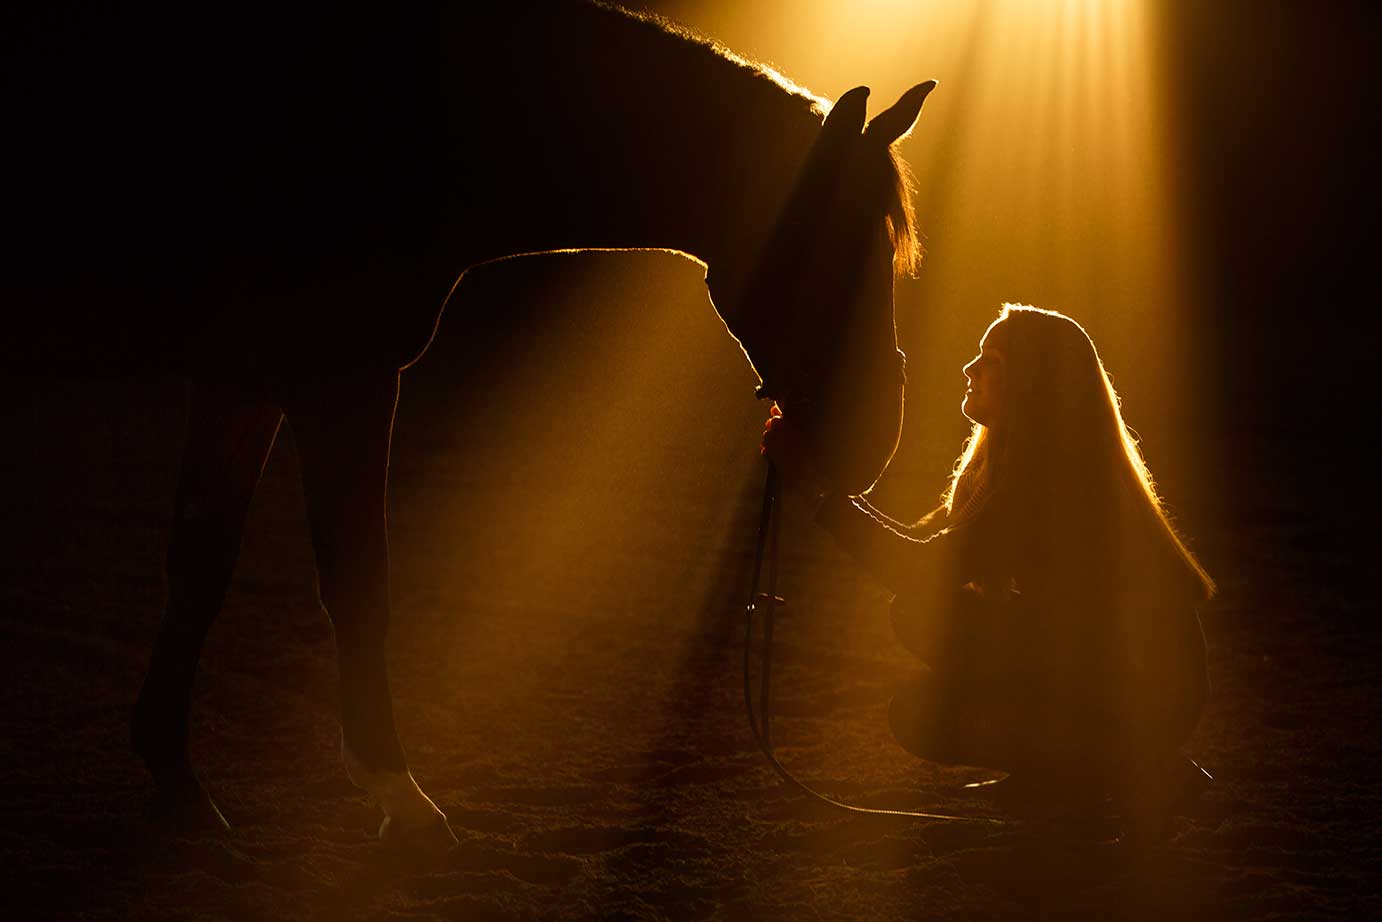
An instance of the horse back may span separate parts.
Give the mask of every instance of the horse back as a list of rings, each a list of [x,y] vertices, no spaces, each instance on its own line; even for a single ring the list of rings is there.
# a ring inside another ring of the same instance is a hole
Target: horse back
[[[9,360],[82,368],[93,356],[119,354],[118,365],[200,368],[256,364],[406,364],[426,346],[450,285],[469,265],[512,253],[556,248],[673,245],[645,226],[685,199],[687,188],[718,188],[728,147],[700,153],[693,145],[723,133],[721,106],[687,102],[728,98],[714,76],[729,73],[718,53],[615,9],[577,2],[474,10],[463,4],[391,4],[358,13],[352,5],[245,3],[213,16],[197,4],[27,3],[10,8],[0,102],[19,142],[5,147],[5,174],[18,178],[0,222],[1,293],[13,321]]]

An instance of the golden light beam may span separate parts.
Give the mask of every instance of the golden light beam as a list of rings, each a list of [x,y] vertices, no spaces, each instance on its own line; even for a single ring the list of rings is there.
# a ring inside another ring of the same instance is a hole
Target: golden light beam
[[[1090,331],[1124,401],[1125,416],[1144,436],[1143,448],[1174,507],[1205,460],[1206,446],[1195,445],[1186,423],[1194,415],[1196,375],[1185,360],[1198,316],[1181,229],[1187,215],[1173,157],[1174,113],[1167,110],[1164,42],[1155,5],[1149,0],[951,0],[745,4],[723,0],[652,3],[653,8],[774,65],[800,84],[831,97],[860,84],[872,87],[872,106],[884,105],[918,80],[937,77],[941,84],[902,150],[918,178],[917,212],[928,253],[917,280],[897,289],[899,340],[909,356],[907,415],[902,448],[875,496],[905,514],[932,507],[967,427],[959,412],[960,365],[973,354],[978,337],[1004,300],[1030,303],[1071,314]]]
[[[1002,301],[1028,302],[1069,313],[1088,327],[1123,393],[1131,421],[1148,435],[1154,457],[1172,442],[1194,399],[1179,386],[1189,377],[1182,358],[1196,318],[1186,256],[1180,249],[1183,193],[1171,159],[1175,114],[1166,110],[1160,20],[1150,0],[947,0],[943,2],[804,2],[761,4],[684,0],[653,4],[655,9],[766,61],[814,91],[834,96],[855,85],[869,85],[877,107],[920,79],[936,77],[941,84],[902,150],[918,177],[917,209],[928,252],[917,281],[898,287],[898,325],[909,358],[909,423],[898,465],[903,472],[928,471],[928,501],[953,456],[948,432],[958,441],[966,427],[958,415],[959,368]],[[1167,456],[1168,471],[1195,466]]]

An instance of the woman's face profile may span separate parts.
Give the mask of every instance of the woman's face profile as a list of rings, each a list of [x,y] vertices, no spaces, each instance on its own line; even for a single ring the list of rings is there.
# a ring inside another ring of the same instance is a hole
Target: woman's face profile
[[[962,368],[968,384],[961,407],[963,414],[973,422],[991,428],[1001,424],[1003,414],[1006,377],[1007,330],[1005,323],[999,322],[990,327],[980,343],[980,354]]]

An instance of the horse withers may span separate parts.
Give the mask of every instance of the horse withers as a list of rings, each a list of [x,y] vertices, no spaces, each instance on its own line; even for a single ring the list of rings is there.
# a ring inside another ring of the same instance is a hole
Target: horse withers
[[[848,91],[833,106],[768,70],[662,20],[604,4],[570,2],[509,14],[410,4],[360,15],[334,5],[302,13],[272,7],[271,30],[249,10],[199,32],[182,6],[176,20],[151,16],[143,4],[53,14],[45,4],[14,15],[5,53],[6,173],[25,177],[1,220],[2,298],[38,365],[79,373],[104,359],[102,336],[124,334],[123,370],[178,368],[190,378],[188,422],[167,553],[167,603],[133,719],[133,746],[155,777],[154,811],[178,827],[225,828],[188,758],[188,712],[201,648],[231,580],[251,495],[285,418],[298,448],[321,600],[332,621],[338,659],[343,758],[350,777],[383,806],[382,838],[433,846],[454,842],[443,815],[414,782],[395,729],[385,650],[390,615],[385,486],[400,370],[421,356],[462,273],[491,261],[559,249],[664,249],[704,262],[712,301],[774,397],[814,440],[835,480],[856,492],[875,481],[898,443],[904,381],[891,310],[894,274],[916,262],[907,177],[892,145],[911,128],[933,83],[921,84],[866,123],[866,89]]]

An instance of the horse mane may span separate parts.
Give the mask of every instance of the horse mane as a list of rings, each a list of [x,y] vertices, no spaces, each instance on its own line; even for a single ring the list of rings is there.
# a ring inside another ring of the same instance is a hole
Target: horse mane
[[[813,93],[769,64],[742,56],[715,39],[659,14],[650,11],[629,9],[607,0],[593,0],[593,5],[626,21],[635,28],[678,40],[672,43],[682,49],[694,50],[734,65],[730,72],[740,94],[781,99],[783,95],[797,104],[801,111],[810,115],[818,128],[834,104],[831,100]],[[870,168],[878,170],[879,186],[884,190],[883,215],[893,249],[895,274],[908,276],[914,274],[923,255],[913,202],[914,181],[910,170],[894,142]],[[658,36],[640,36],[654,39]]]
[[[683,24],[651,11],[630,9],[608,0],[592,0],[594,5],[657,32],[674,37],[689,45],[711,53],[736,65],[745,77],[758,81],[765,81],[800,101],[819,118],[823,118],[831,106],[830,100],[812,93],[768,64],[750,59],[732,50],[719,41]]]

